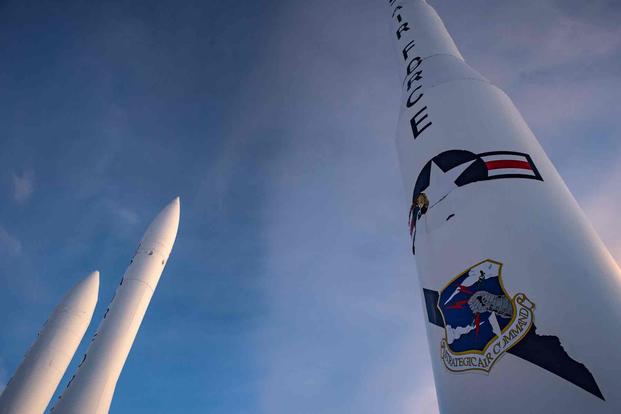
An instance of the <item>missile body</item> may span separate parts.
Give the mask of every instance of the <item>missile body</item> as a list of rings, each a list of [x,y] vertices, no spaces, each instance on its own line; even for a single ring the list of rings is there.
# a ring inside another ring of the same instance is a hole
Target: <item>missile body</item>
[[[108,413],[116,384],[162,272],[172,249],[176,236],[179,222],[180,206],[179,199],[177,198],[164,208],[149,226],[116,291],[115,295],[104,316],[78,369],[52,410],[56,414],[101,414]]]
[[[0,414],[42,414],[47,406],[64,374],[90,322],[96,305],[99,287],[99,272],[93,272],[73,288],[63,299],[46,322],[33,345],[18,368],[0,397]]]
[[[442,413],[541,413],[545,412],[582,413],[621,413],[621,394],[616,390],[621,364],[621,272],[511,100],[505,93],[467,65],[434,9],[422,0],[387,0],[403,76],[403,96],[397,136],[397,146],[404,183],[409,195],[409,228],[422,290],[427,333],[439,405]]]

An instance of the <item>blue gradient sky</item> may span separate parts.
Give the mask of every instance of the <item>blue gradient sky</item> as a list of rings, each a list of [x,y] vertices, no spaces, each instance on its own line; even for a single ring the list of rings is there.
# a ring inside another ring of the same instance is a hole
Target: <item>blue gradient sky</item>
[[[0,306],[0,385],[7,381],[50,312],[67,290],[93,269],[101,270],[100,299],[87,338],[92,335],[148,222],[172,197],[181,195],[182,219],[177,243],[118,384],[112,413],[388,413],[435,412],[435,400],[414,261],[409,252],[406,197],[401,184],[394,144],[400,90],[399,71],[385,0],[292,2],[246,1],[65,2],[8,1],[0,2]],[[621,9],[615,1],[484,1],[432,0],[469,63],[512,97],[616,258],[621,258],[621,229],[618,218],[621,147],[620,109],[621,75]]]

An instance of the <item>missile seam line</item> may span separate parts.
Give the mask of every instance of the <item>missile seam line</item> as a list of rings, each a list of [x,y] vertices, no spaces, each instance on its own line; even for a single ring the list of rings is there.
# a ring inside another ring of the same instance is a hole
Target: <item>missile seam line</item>
[[[453,79],[442,82],[437,83],[431,86],[426,86],[426,91],[428,91],[434,88],[447,84],[460,82],[465,81],[475,81],[483,83],[493,87],[504,93],[504,92],[501,88],[496,85],[485,79],[481,79],[468,77],[463,77],[465,78]]]
[[[479,79],[475,78],[471,78],[467,77],[469,78],[464,78],[448,80],[446,81],[437,83],[432,86],[430,86],[426,87],[427,91],[442,85],[453,83],[456,83],[462,81],[476,81],[490,85],[499,89],[497,86],[486,80]]]
[[[138,257],[138,253],[142,253],[143,255],[148,256],[157,255],[165,260],[167,260],[169,256],[167,256],[161,252],[159,247],[155,247],[151,249],[146,249],[142,251],[137,253],[134,257],[134,258]],[[151,252],[153,254],[148,254]]]
[[[467,64],[463,58],[447,53],[437,53],[425,57],[419,56],[418,56],[421,60],[421,64],[426,60],[438,56],[447,56],[455,58]],[[403,81],[402,80],[402,85],[403,87],[406,83],[409,75],[406,75]]]
[[[136,250],[139,251],[141,250],[146,252],[150,250],[160,249],[167,250],[167,246],[164,242],[159,239],[155,239],[151,240],[143,240],[140,245],[140,247]],[[151,246],[151,249],[148,247]]]
[[[128,278],[127,281],[132,280],[139,282],[145,285],[150,289],[153,294],[154,292],[154,290],[149,284],[144,281],[140,279],[134,278]]]
[[[420,56],[423,62],[428,59],[438,56],[448,56],[453,57],[467,64],[463,58],[463,57],[458,56],[448,53],[436,53],[431,55],[423,57],[424,56]]]

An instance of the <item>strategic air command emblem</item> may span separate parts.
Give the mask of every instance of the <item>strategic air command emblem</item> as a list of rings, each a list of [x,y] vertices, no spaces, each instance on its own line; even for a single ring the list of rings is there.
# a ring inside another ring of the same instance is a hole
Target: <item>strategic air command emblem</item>
[[[535,306],[522,292],[511,298],[504,288],[502,281],[502,264],[488,259],[471,267],[456,277],[440,292],[437,305],[444,320],[446,336],[441,342],[441,357],[447,369],[456,372],[475,370],[489,372],[494,364],[501,356],[524,338],[533,325],[534,310]]]

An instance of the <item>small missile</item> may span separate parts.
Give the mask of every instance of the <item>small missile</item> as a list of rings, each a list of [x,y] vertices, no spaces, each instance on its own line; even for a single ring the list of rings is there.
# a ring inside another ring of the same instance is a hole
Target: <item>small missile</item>
[[[97,302],[99,286],[99,272],[95,271],[79,283],[68,292],[44,325],[37,338],[0,397],[0,414],[39,414],[43,413],[53,395],[89,325]]]
[[[109,411],[116,384],[163,270],[167,262],[175,240],[179,224],[180,206],[179,198],[176,198],[160,212],[147,229],[126,271],[81,363],[61,396],[51,411],[57,414],[105,414]]]

